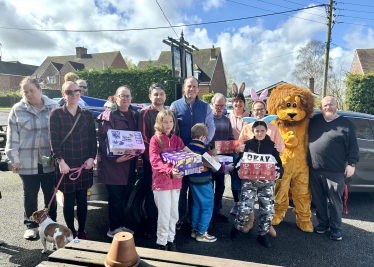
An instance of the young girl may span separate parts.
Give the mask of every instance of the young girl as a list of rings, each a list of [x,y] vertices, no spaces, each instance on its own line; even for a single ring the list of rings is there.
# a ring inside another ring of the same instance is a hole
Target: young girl
[[[273,180],[260,180],[244,179],[240,181],[242,182],[241,193],[241,204],[235,221],[235,225],[231,232],[231,237],[234,241],[238,233],[247,224],[249,217],[254,211],[254,205],[256,194],[258,194],[258,200],[260,208],[260,217],[259,232],[257,240],[260,244],[268,248],[271,247],[266,235],[271,226],[274,213]],[[274,147],[274,143],[266,133],[267,131],[267,125],[265,121],[257,121],[252,124],[253,139],[244,142],[245,147],[243,152],[249,152],[259,154],[269,154],[273,156],[276,161],[276,179],[281,179],[283,173],[282,162],[279,156],[279,151]],[[240,153],[238,160],[238,163],[242,158],[244,153]]]
[[[174,240],[176,228],[176,224],[178,220],[178,206],[180,190],[182,185],[182,174],[170,164],[164,164],[161,158],[161,153],[169,152],[183,149],[184,145],[182,139],[174,134],[176,123],[173,113],[169,110],[163,110],[158,113],[154,127],[156,134],[150,139],[149,155],[153,173],[152,176],[152,188],[156,205],[158,209],[157,236],[157,243],[160,249],[163,250],[177,251]]]

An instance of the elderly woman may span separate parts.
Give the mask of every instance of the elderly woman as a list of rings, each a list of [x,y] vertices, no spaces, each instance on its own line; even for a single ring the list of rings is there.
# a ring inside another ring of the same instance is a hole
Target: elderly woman
[[[98,182],[105,184],[109,195],[108,200],[109,222],[110,228],[106,235],[112,238],[116,233],[125,231],[133,234],[133,231],[125,227],[125,217],[124,210],[126,203],[127,194],[126,190],[129,177],[135,178],[136,161],[133,156],[125,155],[121,157],[108,157],[106,143],[107,133],[109,129],[132,131],[137,131],[138,112],[131,106],[131,92],[129,86],[125,85],[118,88],[114,97],[109,97],[116,102],[112,103],[109,100],[106,105],[112,106],[97,117],[99,123],[98,142],[99,140],[98,170]]]
[[[58,182],[63,175],[59,188],[64,194],[64,203],[63,212],[67,226],[73,232],[74,238],[88,240],[85,230],[85,225],[87,213],[87,189],[91,187],[93,183],[93,174],[92,169],[97,150],[97,144],[94,118],[91,112],[86,110],[82,110],[78,105],[81,91],[76,83],[71,81],[66,81],[62,87],[62,94],[66,102],[62,107],[56,109],[51,113],[50,122],[51,147],[53,153],[53,157],[57,163],[56,174]],[[86,164],[79,175],[75,181],[69,178],[70,169],[79,168],[84,164]],[[77,213],[79,229],[77,233],[74,227],[74,212],[75,200],[77,205]],[[61,144],[67,135],[66,141]]]
[[[235,91],[232,100],[234,110],[229,116],[233,132],[234,138],[236,140],[240,139],[238,138],[243,128],[249,122],[243,122],[243,118],[250,116],[250,113],[244,109],[245,104],[246,100],[243,94],[235,94]],[[234,171],[230,172],[231,180],[231,187],[234,200],[235,204],[233,208],[231,209],[230,214],[236,215],[238,211],[239,207],[239,199],[241,191],[241,181],[239,177],[236,168]],[[234,154],[234,163],[239,155]]]
[[[39,224],[29,219],[32,215],[32,213],[38,210],[38,193],[41,186],[44,196],[44,203],[46,208],[55,190],[54,168],[48,166],[46,162],[42,160],[42,156],[49,156],[51,148],[49,141],[48,124],[51,111],[58,107],[57,103],[42,94],[42,90],[37,80],[31,77],[27,77],[22,80],[20,86],[24,96],[20,102],[14,105],[10,112],[8,122],[7,140],[5,152],[10,160],[9,165],[9,170],[19,174],[23,184],[24,196],[24,223],[27,229],[24,234],[25,239],[37,238]],[[56,221],[56,211],[57,207],[56,200],[53,201],[50,208],[49,214],[54,221]]]

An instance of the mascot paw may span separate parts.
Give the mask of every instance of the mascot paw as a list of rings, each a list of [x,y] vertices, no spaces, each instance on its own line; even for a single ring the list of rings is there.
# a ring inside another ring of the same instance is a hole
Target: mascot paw
[[[293,131],[288,131],[284,136],[283,134],[283,138],[286,146],[289,147],[294,147],[298,145],[298,140],[296,136],[295,136]]]
[[[297,219],[296,223],[297,225],[302,231],[307,232],[313,232],[313,228],[314,229],[311,221],[298,221]]]
[[[274,216],[272,221],[272,225],[278,225],[282,222],[283,218],[283,217],[275,215]]]

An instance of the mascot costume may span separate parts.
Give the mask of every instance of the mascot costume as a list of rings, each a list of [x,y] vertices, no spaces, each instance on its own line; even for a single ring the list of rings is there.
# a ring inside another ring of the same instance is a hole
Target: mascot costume
[[[293,211],[296,215],[296,221],[297,225],[302,231],[309,232],[313,232],[313,226],[310,220],[311,216],[310,203],[311,205],[311,196],[309,186],[309,170],[307,162],[308,132],[309,119],[313,116],[314,110],[314,97],[308,89],[301,88],[291,84],[284,84],[277,87],[271,94],[268,100],[268,110],[270,115],[278,115],[278,119],[272,122],[278,127],[286,146],[284,152],[281,157],[284,170],[284,174],[282,180],[275,182],[274,197],[276,201],[274,206],[275,210],[273,221],[273,225],[277,225],[282,221],[289,206],[289,189],[291,184],[292,190],[292,196],[295,207]]]

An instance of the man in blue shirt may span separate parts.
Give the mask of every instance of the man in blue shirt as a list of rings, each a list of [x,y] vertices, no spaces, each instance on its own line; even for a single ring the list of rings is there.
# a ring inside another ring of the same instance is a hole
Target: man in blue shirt
[[[197,79],[192,76],[185,79],[183,87],[184,94],[182,98],[172,103],[171,110],[174,110],[177,116],[180,132],[180,136],[187,147],[191,140],[191,128],[198,123],[203,123],[207,126],[209,134],[204,143],[207,145],[212,139],[215,133],[215,127],[213,113],[209,104],[203,101],[198,98],[199,87]],[[180,192],[179,207],[179,220],[177,224],[177,230],[180,229],[187,212],[187,195],[189,176],[184,176],[182,183],[182,188]],[[189,193],[188,210],[190,216],[192,209],[192,197],[191,192]]]

